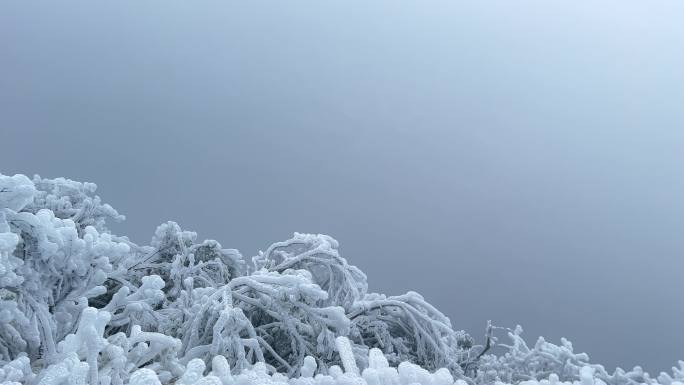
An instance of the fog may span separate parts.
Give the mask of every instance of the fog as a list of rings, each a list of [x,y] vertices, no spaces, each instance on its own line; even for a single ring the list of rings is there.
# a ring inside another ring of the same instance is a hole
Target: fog
[[[681,23],[684,3],[624,1],[572,2],[524,1],[414,2],[392,1],[303,2],[125,1],[111,3],[6,1],[0,3],[0,172],[94,181],[102,198],[128,217],[111,229],[138,242],[148,242],[159,223],[170,220],[250,256],[297,231],[329,234],[340,241],[342,254],[367,273],[371,289],[391,295],[416,290],[480,341],[487,319],[503,327],[521,324],[530,343],[541,335],[556,343],[561,336],[610,369],[639,364],[654,374],[684,359],[684,237],[684,28]]]

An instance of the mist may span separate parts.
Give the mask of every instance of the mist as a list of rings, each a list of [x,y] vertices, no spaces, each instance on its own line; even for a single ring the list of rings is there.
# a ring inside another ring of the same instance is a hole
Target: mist
[[[654,375],[684,358],[683,306],[684,154],[684,32],[681,2],[604,1],[591,3],[500,0],[471,2],[191,2],[119,1],[115,3],[6,1],[0,4],[0,171],[97,182],[100,196],[128,218],[111,230],[147,243],[158,224],[170,220],[250,256],[295,232],[325,233],[338,239],[343,256],[366,272],[373,290],[395,295],[414,289],[451,318],[452,324],[480,340],[487,320],[506,327],[523,326],[527,340],[567,338],[609,369],[641,365]]]

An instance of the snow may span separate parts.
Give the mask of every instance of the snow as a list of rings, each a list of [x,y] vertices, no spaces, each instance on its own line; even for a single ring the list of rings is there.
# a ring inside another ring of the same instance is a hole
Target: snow
[[[136,371],[131,375],[129,385],[162,385],[158,378],[156,374],[152,369],[143,368]]]
[[[275,243],[247,262],[237,250],[224,248],[215,240],[198,241],[196,233],[182,229],[175,221],[159,225],[149,245],[138,245],[109,231],[106,223],[125,219],[96,195],[96,185],[64,179],[28,178],[22,175],[0,176],[0,385],[66,385],[71,384],[116,385],[194,384],[215,385],[289,384],[298,385],[447,385],[512,384],[535,385],[604,385],[641,384],[684,385],[684,363],[654,378],[638,367],[608,373],[602,366],[591,363],[587,354],[575,352],[571,343],[563,338],[558,346],[541,338],[531,347],[522,337],[522,329],[487,328],[487,341],[504,353],[486,352],[465,332],[452,328],[452,321],[415,292],[392,296],[369,292],[365,274],[340,255],[338,242],[328,235],[295,233],[291,239]],[[502,345],[494,334],[503,330],[510,342]]]
[[[33,201],[36,190],[32,182],[24,175],[19,174],[12,176],[5,176],[0,174],[0,209],[5,209],[15,211],[19,211]]]
[[[351,344],[348,338],[342,336],[336,337],[336,345],[341,361],[346,373],[350,373],[355,375],[359,375],[359,372],[352,349]]]
[[[404,362],[398,367],[366,368],[361,376],[354,369],[341,371],[335,370],[330,375],[318,374],[312,377],[310,372],[301,375],[288,378],[279,373],[271,373],[261,363],[234,376],[225,366],[225,358],[215,358],[215,369],[208,373],[204,361],[195,358],[187,364],[184,372],[175,384],[179,385],[349,385],[353,384],[360,385],[468,385],[463,379],[454,380],[448,370],[440,369],[434,372],[430,372],[414,364]],[[84,371],[88,365],[79,366],[72,355],[62,363],[50,367],[39,383],[47,385],[83,383]],[[521,381],[519,385],[605,385],[602,380],[594,377],[594,369],[588,365],[580,369],[580,380],[559,382],[557,374],[550,374],[547,379]],[[141,368],[130,375],[129,385],[153,385],[162,383],[153,369]],[[340,347],[350,343],[345,337],[340,337]],[[309,355],[305,361],[308,365],[315,360]],[[680,381],[673,381],[667,385],[682,385]],[[507,383],[497,381],[496,385],[507,385]],[[1,385],[9,385],[13,382],[2,382]]]

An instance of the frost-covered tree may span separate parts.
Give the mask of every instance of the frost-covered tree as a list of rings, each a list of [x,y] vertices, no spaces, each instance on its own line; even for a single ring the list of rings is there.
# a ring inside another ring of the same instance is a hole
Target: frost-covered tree
[[[247,262],[237,250],[226,249],[214,240],[198,241],[196,233],[181,229],[174,221],[158,226],[149,245],[138,245],[107,230],[107,222],[125,219],[96,195],[96,185],[64,179],[0,175],[0,385],[32,384],[49,385],[72,384],[114,385],[193,384],[292,384],[303,385],[368,384],[373,385],[446,384],[489,384],[499,382],[553,385],[563,380],[576,385],[651,384],[684,385],[684,365],[654,379],[638,368],[609,374],[599,365],[590,364],[587,355],[574,353],[572,345],[564,339],[559,346],[540,340],[530,348],[521,337],[521,329],[509,331],[510,345],[496,344],[492,326],[488,327],[484,346],[477,346],[467,333],[453,328],[450,320],[414,291],[393,297],[369,292],[365,274],[340,255],[337,242],[327,235],[295,233],[292,239],[275,243]],[[488,349],[495,345],[504,353],[494,356]]]
[[[102,210],[98,199],[84,198],[84,194],[89,191],[82,183],[63,180],[64,188],[60,189],[49,183],[52,192],[68,194],[59,196],[39,192],[28,178],[20,175],[12,177],[0,176],[0,230],[4,230],[1,236],[3,241],[0,271],[0,285],[4,326],[1,330],[0,357],[9,361],[24,353],[32,360],[53,361],[56,351],[56,344],[74,330],[81,312],[88,306],[88,299],[104,293],[107,289],[102,285],[113,270],[112,261],[124,258],[129,252],[128,244],[117,241],[109,232],[100,232],[94,225],[103,229],[102,215],[117,215],[110,206]],[[41,202],[56,209],[62,217],[57,217],[52,209],[36,207]],[[35,182],[44,183],[39,177]]]
[[[453,330],[449,319],[423,299],[418,293],[410,292],[404,295],[387,297],[379,294],[368,295],[362,300],[356,302],[353,309],[348,315],[351,321],[354,341],[363,346],[380,348],[392,363],[398,364],[403,361],[411,361],[429,369],[448,368],[454,373],[461,373],[470,356],[471,339],[465,332]]]
[[[347,311],[351,309],[356,302],[364,299],[368,287],[365,274],[355,266],[348,264],[345,258],[339,256],[337,240],[325,235],[301,234],[295,233],[293,238],[287,241],[274,243],[264,252],[253,258],[254,265],[257,270],[263,268],[269,271],[280,272],[295,269],[302,269],[310,272],[312,281],[329,294],[321,304],[341,306]]]
[[[381,347],[396,361],[407,359],[436,366],[445,363],[457,371],[458,346],[448,347],[453,332],[447,319],[416,295],[385,298],[367,292],[366,275],[339,255],[337,241],[325,235],[296,234],[292,239],[274,244],[247,263],[236,250],[222,248],[218,242],[211,240],[198,242],[196,233],[182,230],[174,221],[159,225],[149,245],[135,245],[126,238],[113,235],[106,228],[107,221],[124,218],[94,194],[96,185],[59,178],[55,180],[18,176],[0,178],[2,289],[3,330],[0,334],[0,352],[3,363],[26,357],[36,366],[59,368],[78,358],[86,361],[91,382],[97,377],[92,366],[100,366],[124,382],[132,368],[144,367],[147,361],[131,358],[134,340],[145,333],[158,333],[160,342],[174,337],[177,343],[165,343],[165,356],[173,355],[179,366],[200,358],[209,366],[215,356],[223,356],[234,370],[240,370],[260,362],[271,370],[293,375],[299,372],[307,355],[315,358],[318,370],[325,373],[331,365],[340,363],[334,348],[336,337],[354,334],[353,350],[363,365],[369,348]],[[88,335],[80,339],[107,342],[66,348],[65,341]],[[154,371],[165,378],[174,378],[173,363],[164,372]],[[384,340],[363,339],[365,334],[382,334]],[[144,357],[162,354],[157,350],[145,353]],[[82,326],[86,319],[96,326]]]

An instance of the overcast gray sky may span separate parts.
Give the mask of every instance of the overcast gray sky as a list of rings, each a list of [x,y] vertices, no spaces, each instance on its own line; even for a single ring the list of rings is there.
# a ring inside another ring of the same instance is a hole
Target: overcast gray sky
[[[522,324],[531,343],[541,334],[556,342],[562,335],[610,369],[641,364],[652,373],[668,368],[684,357],[684,178],[684,3],[680,1],[479,1],[457,2],[348,1],[198,2],[125,0],[113,2],[71,1],[2,1],[0,5],[0,173],[21,173],[97,182],[102,197],[128,218],[112,229],[139,242],[148,242],[157,224],[170,219],[249,256],[296,231],[326,233],[338,238],[344,255],[368,274],[371,289],[393,295],[415,289],[451,317],[453,324],[480,338],[487,318],[504,327]]]

